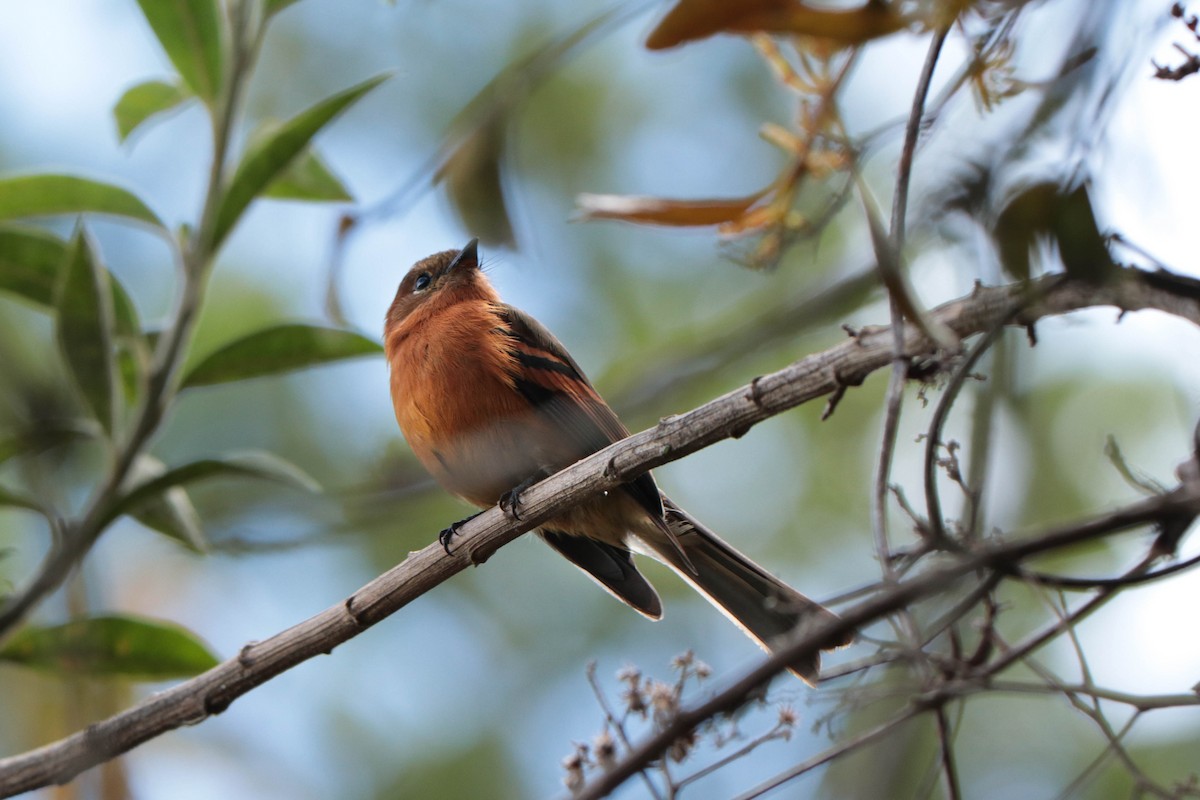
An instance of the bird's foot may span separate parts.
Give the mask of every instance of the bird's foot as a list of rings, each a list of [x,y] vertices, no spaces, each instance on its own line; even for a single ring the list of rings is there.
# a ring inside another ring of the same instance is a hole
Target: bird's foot
[[[442,546],[447,555],[452,555],[451,542],[453,538],[466,523],[480,515],[482,511],[453,523],[438,534],[438,541]]]
[[[523,481],[515,487],[504,493],[500,497],[498,502],[499,508],[514,520],[519,521],[521,520],[520,508],[521,504],[520,496],[527,489],[539,481],[542,476],[534,476]]]

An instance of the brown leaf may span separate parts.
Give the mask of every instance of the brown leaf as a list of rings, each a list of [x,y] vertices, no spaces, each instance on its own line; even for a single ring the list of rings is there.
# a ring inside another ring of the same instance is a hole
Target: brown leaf
[[[785,211],[780,209],[778,202],[767,205],[752,209],[738,218],[722,223],[718,228],[718,233],[723,236],[730,237],[739,236],[774,225],[782,223]]]
[[[575,201],[584,220],[603,219],[613,219],[636,223],[686,227],[718,225],[740,219],[764,194],[760,192],[746,197],[729,199],[677,200],[654,197],[619,195],[580,194]]]
[[[680,0],[649,36],[645,45],[652,50],[665,49],[720,33],[748,34],[761,32],[813,36],[831,40],[841,45],[858,44],[896,32],[904,26],[905,20],[892,6],[871,2],[856,9],[838,10],[812,8],[797,0]]]

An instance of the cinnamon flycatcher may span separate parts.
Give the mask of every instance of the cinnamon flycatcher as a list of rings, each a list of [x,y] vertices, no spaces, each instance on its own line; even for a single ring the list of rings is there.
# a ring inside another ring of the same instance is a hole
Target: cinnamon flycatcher
[[[461,250],[447,250],[418,261],[403,279],[386,316],[385,343],[393,404],[398,424],[417,458],[445,489],[481,508],[518,501],[519,490],[630,434],[561,343],[535,319],[502,301],[480,268],[476,239]],[[660,598],[634,564],[631,551],[650,556],[668,565],[765,649],[781,643],[799,624],[834,620],[832,612],[788,586],[709,531],[661,493],[649,472],[610,492],[592,498],[543,523],[538,532],[547,543],[619,599],[652,620],[662,617]],[[819,655],[789,666],[810,684],[818,677]],[[447,547],[457,525],[443,531],[442,542]]]

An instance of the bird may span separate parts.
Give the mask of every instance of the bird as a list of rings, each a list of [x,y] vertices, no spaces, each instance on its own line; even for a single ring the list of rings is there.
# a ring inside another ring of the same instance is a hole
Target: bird
[[[384,339],[395,416],[403,435],[419,462],[445,490],[483,510],[499,504],[516,515],[521,490],[630,434],[561,342],[531,315],[503,302],[481,267],[476,238],[462,248],[442,251],[417,261],[401,281],[385,316]],[[538,534],[551,547],[621,601],[652,620],[662,617],[661,599],[633,561],[634,552],[666,564],[767,651],[780,648],[801,628],[836,623],[836,614],[786,584],[710,531],[664,494],[648,471],[615,489],[594,496],[540,524]],[[818,652],[787,665],[810,686],[818,680],[820,659]],[[448,553],[460,522],[442,531],[440,538]],[[830,650],[848,643],[849,634],[822,645]]]

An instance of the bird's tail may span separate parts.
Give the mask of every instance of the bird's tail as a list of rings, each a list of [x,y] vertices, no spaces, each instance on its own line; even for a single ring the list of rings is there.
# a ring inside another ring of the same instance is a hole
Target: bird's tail
[[[838,617],[827,608],[803,595],[762,568],[702,525],[664,496],[665,521],[675,541],[663,536],[640,540],[651,550],[648,554],[667,564],[766,650],[773,650],[789,642],[796,631],[834,622]],[[808,684],[814,684],[819,674],[820,655],[816,652],[788,666]],[[854,635],[848,634],[822,645],[822,649],[831,649],[849,644]]]

